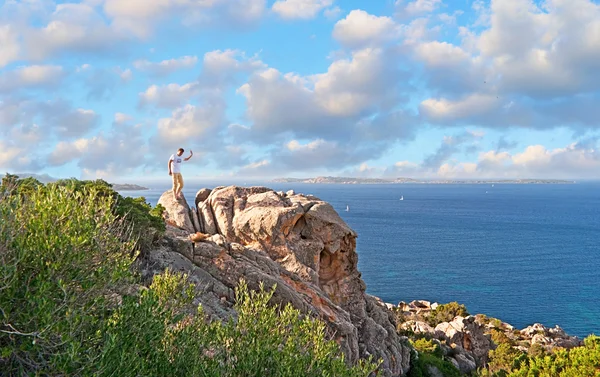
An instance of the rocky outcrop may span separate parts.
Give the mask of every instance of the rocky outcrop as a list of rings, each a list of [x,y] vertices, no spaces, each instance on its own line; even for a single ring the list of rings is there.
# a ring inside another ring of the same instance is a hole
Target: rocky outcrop
[[[195,232],[194,226],[190,214],[190,208],[185,199],[185,196],[181,192],[181,199],[176,200],[174,199],[172,190],[169,190],[163,193],[159,199],[158,204],[162,205],[165,209],[163,216],[167,224],[180,228],[191,233]]]
[[[489,336],[485,334],[485,327],[476,322],[476,318],[473,316],[464,317],[456,316],[452,321],[440,323],[434,328],[425,322],[416,320],[410,320],[400,324],[400,329],[416,334],[423,335],[437,340],[440,347],[446,358],[454,364],[463,374],[467,374],[479,368],[487,365],[489,351],[494,348]]]
[[[451,322],[443,322],[434,327],[426,322],[431,311],[437,308],[440,304],[422,300],[416,300],[409,303],[401,302],[396,306],[392,305],[392,309],[400,320],[399,327],[402,331],[414,334],[423,335],[437,340],[446,357],[463,373],[468,373],[480,367],[484,367],[488,360],[489,351],[496,348],[496,344],[491,340],[492,331],[499,331],[509,340],[513,347],[527,353],[532,346],[537,345],[549,352],[558,347],[563,348],[571,348],[580,346],[584,343],[580,338],[566,334],[564,330],[559,327],[549,328],[537,323],[520,330],[516,329],[508,323],[481,315],[463,317],[458,315]]]
[[[166,209],[164,216],[170,226],[162,246],[148,253],[142,263],[143,274],[148,278],[168,267],[187,272],[198,288],[197,302],[203,305],[206,313],[218,319],[233,316],[234,289],[243,277],[254,290],[263,281],[266,287],[277,286],[273,300],[277,303],[290,303],[303,312],[324,320],[350,362],[370,356],[383,361],[379,376],[401,376],[409,370],[410,348],[397,332],[395,316],[381,300],[365,293],[366,287],[357,268],[356,233],[344,222],[330,205],[313,196],[279,192],[263,187],[246,188],[231,186],[199,191],[195,198],[198,220],[196,231],[185,199],[174,201],[170,192],[166,192],[159,201]],[[188,237],[197,231],[208,234],[202,242],[193,243]]]

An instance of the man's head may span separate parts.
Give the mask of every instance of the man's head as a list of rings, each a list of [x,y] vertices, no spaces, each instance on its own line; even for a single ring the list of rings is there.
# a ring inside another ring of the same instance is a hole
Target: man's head
[[[184,153],[184,149],[183,148],[179,148],[177,152],[177,155],[180,156]]]

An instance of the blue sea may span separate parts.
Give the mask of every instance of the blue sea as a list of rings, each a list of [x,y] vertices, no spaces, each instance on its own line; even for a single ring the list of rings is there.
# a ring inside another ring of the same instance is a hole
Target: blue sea
[[[442,303],[456,301],[466,305],[470,314],[481,313],[498,318],[520,328],[538,322],[548,326],[559,325],[570,334],[584,337],[591,333],[600,334],[600,183],[581,183],[565,185],[478,184],[434,185],[409,184],[379,185],[283,184],[267,183],[268,187],[278,190],[293,189],[297,192],[314,195],[332,204],[342,217],[358,234],[359,269],[367,285],[367,292],[391,303],[423,299]],[[152,189],[144,192],[122,192],[127,195],[145,197],[154,206],[163,190]],[[199,186],[184,189],[185,196],[191,203]]]

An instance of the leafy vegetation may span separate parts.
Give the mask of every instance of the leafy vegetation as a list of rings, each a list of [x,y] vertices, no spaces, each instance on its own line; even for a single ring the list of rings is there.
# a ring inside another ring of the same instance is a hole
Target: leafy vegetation
[[[514,348],[514,342],[492,331],[492,337],[498,345],[495,350],[491,350],[489,354],[490,360],[487,369],[479,371],[478,376],[485,377],[600,377],[600,337],[591,335],[584,340],[584,346],[570,349],[556,348],[550,354],[539,344],[531,345],[526,353]]]
[[[426,319],[429,324],[434,327],[441,323],[445,322],[449,322],[453,320],[456,316],[461,316],[465,317],[469,315],[469,314],[465,306],[456,302],[450,302],[450,303],[438,305],[435,309],[431,311]]]
[[[442,350],[439,345],[435,341],[421,338],[412,342],[413,346],[417,352],[413,356],[411,359],[411,368],[406,377],[431,377],[435,376],[429,370],[434,368],[441,372],[444,377],[459,377],[461,372],[450,362],[444,359]]]
[[[236,290],[237,321],[209,322],[201,309],[191,305],[196,289],[185,276],[168,271],[155,277],[150,288],[139,287],[131,266],[136,256],[133,218],[145,217],[149,223],[153,222],[151,208],[130,201],[131,209],[120,212],[121,199],[103,181],[83,182],[71,180],[45,185],[8,177],[0,187],[0,368],[3,376],[150,376],[351,376],[366,376],[377,368],[371,361],[348,366],[337,344],[328,338],[323,322],[304,316],[290,306],[281,308],[269,304],[275,289],[252,291],[242,282]]]
[[[138,298],[130,298],[113,317],[106,333],[108,340],[102,360],[103,375],[137,376],[142,375],[171,376],[298,376],[366,376],[377,367],[365,361],[352,368],[347,366],[337,344],[325,339],[325,323],[301,316],[299,311],[289,305],[280,310],[268,304],[275,290],[250,291],[242,281],[236,291],[236,309],[239,320],[223,323],[219,321],[206,322],[200,308],[196,315],[188,316],[179,314],[181,307],[189,304],[193,290],[182,275],[168,273],[164,276],[157,276],[152,286]],[[143,326],[144,332],[138,330]]]
[[[165,230],[165,225],[161,215],[164,209],[160,204],[152,208],[143,197],[134,198],[121,196],[118,192],[113,190],[111,185],[104,180],[82,181],[74,179],[64,179],[45,185],[33,178],[19,179],[17,175],[6,174],[3,178],[0,187],[0,196],[13,196],[26,197],[37,190],[46,190],[58,187],[64,187],[73,192],[86,193],[93,188],[96,198],[108,198],[113,202],[112,211],[118,218],[123,219],[130,226],[131,236],[134,240],[137,250],[146,251],[161,237]]]
[[[2,357],[1,368],[15,375],[27,375],[42,371],[60,371],[67,374],[78,374],[92,361],[87,350],[95,348],[100,340],[96,332],[110,309],[109,294],[130,279],[129,268],[132,260],[133,243],[121,241],[128,238],[129,230],[112,212],[113,203],[110,197],[104,197],[94,186],[78,191],[56,185],[26,191],[26,196],[16,188],[20,195],[10,194],[0,199],[0,353]]]

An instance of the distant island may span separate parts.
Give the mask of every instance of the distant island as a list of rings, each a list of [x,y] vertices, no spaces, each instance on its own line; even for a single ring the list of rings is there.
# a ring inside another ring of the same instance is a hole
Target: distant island
[[[134,184],[111,184],[113,189],[116,191],[134,191],[147,190],[150,188],[148,188]]]
[[[17,173],[13,175],[15,175],[21,178],[32,178],[37,180],[45,184],[55,182],[60,179],[51,176],[47,174],[21,173]],[[112,187],[115,191],[129,191],[150,190],[148,188],[134,184],[122,184],[110,183]]]
[[[383,178],[367,178],[341,177],[321,176],[313,178],[278,178],[271,181],[277,183],[297,183],[320,184],[405,184],[409,183],[416,184],[574,184],[576,181],[552,179],[485,179],[463,180],[442,179],[420,180],[403,177],[387,179]]]

